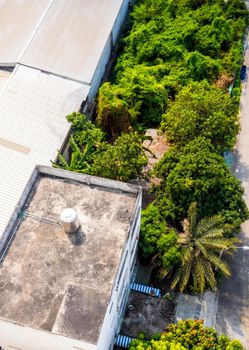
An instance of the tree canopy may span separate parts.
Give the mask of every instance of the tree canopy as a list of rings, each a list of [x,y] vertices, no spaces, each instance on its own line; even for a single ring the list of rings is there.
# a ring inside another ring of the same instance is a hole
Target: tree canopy
[[[183,0],[174,1],[170,0],[143,0],[135,5],[131,14],[130,27],[122,41],[122,49],[115,67],[112,82],[104,85],[99,92],[99,101],[98,118],[101,123],[106,124],[106,113],[102,106],[102,101],[105,101],[105,105],[110,107],[111,112],[110,119],[115,115],[120,115],[125,106],[125,114],[131,116],[131,122],[134,127],[138,122],[148,127],[159,125],[162,114],[166,111],[169,100],[175,97],[182,87],[193,81],[207,80],[213,84],[220,76],[224,75],[233,79],[235,72],[239,69],[243,47],[242,43],[243,35],[248,19],[248,14],[244,1],[238,0],[187,1]]]
[[[148,257],[153,258],[164,271],[170,271],[175,264],[179,262],[180,258],[180,252],[179,248],[177,244],[177,234],[174,228],[169,228],[166,221],[160,212],[159,208],[152,204],[150,204],[142,213],[140,236],[140,240],[139,244],[141,252],[144,257]]]
[[[239,340],[232,340],[228,337],[224,335],[219,336],[213,328],[203,327],[203,321],[187,320],[183,321],[179,321],[178,324],[170,324],[163,333],[154,336],[147,340],[143,334],[140,334],[138,338],[133,340],[130,344],[129,350],[201,350],[245,350]]]
[[[191,286],[195,292],[203,293],[208,286],[215,290],[217,286],[215,271],[217,270],[227,277],[231,275],[229,268],[226,262],[222,260],[221,253],[231,253],[235,248],[235,240],[231,238],[225,238],[223,233],[226,233],[226,226],[220,216],[206,217],[198,221],[197,212],[197,203],[191,203],[188,213],[188,217],[183,220],[182,225],[183,232],[178,233],[177,243],[179,244],[181,256],[181,261],[176,267],[176,271],[171,285],[174,289],[177,285],[182,293],[187,286]]]
[[[72,124],[72,134],[70,140],[70,156],[68,162],[61,153],[58,156],[58,162],[53,165],[68,170],[75,171],[122,181],[127,181],[136,178],[141,172],[147,163],[147,159],[143,145],[143,137],[136,132],[126,133],[119,136],[113,144],[106,143],[106,134],[99,128],[95,126],[92,122],[88,121],[86,117],[80,113],[73,113],[67,118]]]
[[[167,140],[177,146],[178,148],[183,147],[189,142],[200,135],[210,140],[214,147],[215,151],[222,152],[232,149],[235,143],[239,127],[238,117],[237,102],[237,98],[232,98],[222,90],[203,81],[199,83],[192,83],[182,89],[169,109],[167,113],[163,115],[162,124],[162,128],[166,133]]]
[[[189,206],[195,200],[198,204],[198,210],[200,217],[210,216],[219,214],[224,217],[226,222],[237,227],[248,217],[248,211],[242,196],[244,192],[239,180],[232,175],[222,156],[216,153],[210,141],[202,137],[197,137],[180,150],[175,148],[168,151],[157,165],[156,170],[157,176],[161,178],[161,183],[157,191],[157,196],[156,203],[165,218],[171,222],[178,222],[182,220],[186,217]]]

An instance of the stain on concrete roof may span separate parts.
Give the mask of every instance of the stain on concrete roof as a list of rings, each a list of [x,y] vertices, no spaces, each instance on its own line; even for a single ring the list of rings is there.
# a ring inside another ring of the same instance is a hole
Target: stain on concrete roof
[[[61,227],[29,216],[22,220],[19,226],[14,240],[0,269],[0,317],[27,326],[42,329],[62,335],[93,343],[97,343],[103,321],[121,256],[126,241],[130,223],[136,201],[136,194],[82,183],[72,180],[46,176],[39,176],[27,200],[26,209],[29,213],[39,217],[56,221],[64,207],[76,207],[81,226],[76,234],[66,235]]]

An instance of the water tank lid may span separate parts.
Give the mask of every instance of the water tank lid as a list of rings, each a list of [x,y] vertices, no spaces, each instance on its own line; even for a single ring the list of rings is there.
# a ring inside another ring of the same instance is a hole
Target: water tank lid
[[[74,222],[77,218],[77,213],[75,209],[73,208],[66,208],[65,210],[64,208],[60,215],[60,220],[66,223],[70,223]]]

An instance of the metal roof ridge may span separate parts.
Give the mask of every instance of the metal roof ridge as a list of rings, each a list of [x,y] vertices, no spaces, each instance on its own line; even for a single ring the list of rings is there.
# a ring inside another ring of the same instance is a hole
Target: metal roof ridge
[[[56,77],[62,78],[66,80],[72,81],[78,83],[79,83],[86,86],[91,86],[91,83],[83,81],[83,80],[76,79],[71,77],[62,75],[54,72],[41,69],[37,67],[31,66],[27,64],[22,63],[18,63],[18,66],[23,66],[32,69],[40,71],[42,73],[55,76]]]

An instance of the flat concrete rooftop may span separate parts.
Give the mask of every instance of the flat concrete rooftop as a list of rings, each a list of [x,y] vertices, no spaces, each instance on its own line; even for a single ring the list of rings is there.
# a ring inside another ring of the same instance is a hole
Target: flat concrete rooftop
[[[73,207],[77,210],[81,226],[77,233],[69,235],[65,234],[61,226],[28,216],[22,219],[19,225],[14,239],[6,255],[0,268],[0,318],[9,320],[19,324],[48,331],[65,336],[93,343],[97,342],[124,246],[126,241],[135,208],[138,191],[125,192],[117,187],[110,188],[83,182],[67,178],[52,176],[39,173],[26,200],[25,209],[29,214],[57,221],[63,207]],[[93,177],[71,173],[77,178],[84,177],[88,180]],[[59,174],[70,174],[58,169]],[[109,180],[100,179],[104,182],[117,183]],[[56,168],[49,171],[56,172]]]

